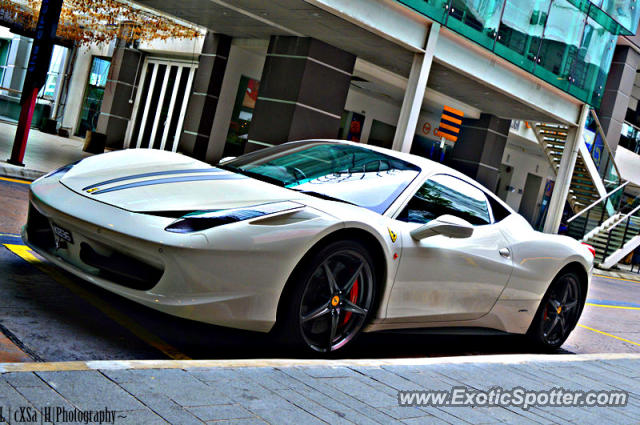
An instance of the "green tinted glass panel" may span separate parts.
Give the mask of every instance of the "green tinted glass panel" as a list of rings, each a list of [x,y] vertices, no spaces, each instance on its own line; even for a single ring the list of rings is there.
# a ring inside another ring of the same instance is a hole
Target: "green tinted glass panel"
[[[492,49],[497,33],[504,0],[453,0],[449,9],[449,16],[447,22],[447,26],[475,41],[482,46]]]
[[[567,0],[555,0],[551,6],[544,31],[540,50],[534,70],[534,74],[561,89],[568,91],[570,84],[570,72],[581,42],[582,33],[585,25],[586,13],[578,9]]]
[[[494,50],[496,54],[529,71],[533,71],[538,54],[551,0],[506,0],[504,10]]]
[[[452,0],[398,0],[398,1],[435,20],[443,24],[447,14],[449,4]]]
[[[617,35],[630,33],[628,27],[635,31],[639,17],[640,0],[449,0],[397,0],[483,46],[512,63],[530,72],[555,86],[596,107],[600,105]],[[619,19],[626,29],[613,19]]]
[[[602,3],[601,8],[612,18],[631,33],[635,34],[638,26],[638,22],[640,15],[639,13],[640,7],[638,0],[604,0]]]
[[[582,37],[582,43],[579,51],[574,61],[570,79],[571,85],[569,92],[580,99],[585,99],[594,106],[598,107],[601,101],[607,76],[615,47],[617,36],[610,32],[592,18],[588,16],[587,21]]]

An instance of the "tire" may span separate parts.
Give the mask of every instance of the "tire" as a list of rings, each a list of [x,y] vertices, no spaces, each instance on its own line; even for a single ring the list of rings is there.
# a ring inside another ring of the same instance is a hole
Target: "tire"
[[[529,339],[537,350],[547,352],[554,351],[561,347],[577,324],[584,305],[581,282],[579,276],[572,272],[563,272],[554,279],[543,298],[527,333]]]
[[[372,258],[367,250],[360,242],[353,240],[344,240],[330,243],[304,259],[295,269],[285,287],[285,292],[279,308],[278,318],[274,331],[275,336],[282,344],[294,349],[300,349],[308,353],[330,353],[342,348],[354,340],[373,314],[373,307],[377,305],[377,282]]]

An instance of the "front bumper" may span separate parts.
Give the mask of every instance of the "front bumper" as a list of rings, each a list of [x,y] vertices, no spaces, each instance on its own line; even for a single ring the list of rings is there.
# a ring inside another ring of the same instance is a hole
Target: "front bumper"
[[[313,232],[300,232],[300,237],[280,240],[272,237],[274,226],[251,226],[251,233],[239,228],[248,224],[238,223],[226,225],[206,234],[173,234],[163,230],[172,219],[130,212],[89,199],[73,192],[59,183],[46,182],[32,186],[30,205],[49,224],[53,223],[70,232],[74,243],[56,244],[56,240],[43,244],[42,238],[36,237],[31,221],[23,229],[22,235],[25,243],[52,263],[85,280],[105,289],[162,312],[189,319],[224,326],[266,332],[270,330],[275,322],[280,296],[291,271],[300,259],[295,253],[304,254],[309,235],[327,226],[325,221],[309,225]],[[96,263],[88,262],[81,248],[86,245],[103,258],[111,258],[115,253],[130,258],[133,264],[142,264],[161,272],[157,282],[143,288],[125,284],[122,278],[104,273]]]

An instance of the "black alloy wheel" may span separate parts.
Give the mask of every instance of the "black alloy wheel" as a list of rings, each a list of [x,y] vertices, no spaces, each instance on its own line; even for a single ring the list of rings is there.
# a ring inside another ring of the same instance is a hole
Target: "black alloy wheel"
[[[284,320],[288,341],[316,352],[328,353],[342,348],[357,336],[369,318],[376,299],[376,283],[372,260],[367,250],[358,241],[340,241],[328,245],[319,251],[310,261],[305,263],[302,272],[293,274],[295,288],[287,308],[287,316]]]
[[[539,347],[547,349],[555,349],[561,346],[575,327],[582,311],[582,291],[579,279],[576,274],[569,272],[561,275],[554,280],[542,301],[528,334]]]

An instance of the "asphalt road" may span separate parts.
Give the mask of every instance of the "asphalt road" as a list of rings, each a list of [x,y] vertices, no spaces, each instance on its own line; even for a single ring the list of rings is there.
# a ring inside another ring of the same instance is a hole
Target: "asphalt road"
[[[187,359],[298,357],[298,353],[287,352],[275,346],[267,335],[223,328],[175,318],[144,307],[91,285],[42,261],[24,246],[18,235],[21,226],[26,219],[28,185],[0,177],[0,330],[7,338],[0,337],[0,362],[21,360],[15,354],[15,345],[25,353],[24,357],[48,361],[131,359]],[[593,280],[588,302],[579,325],[559,352],[568,353],[640,352],[640,283],[596,276]],[[412,357],[509,353],[528,353],[530,349],[522,337],[500,335],[480,336],[373,333],[365,335],[346,351],[340,352],[338,356],[347,358]]]

